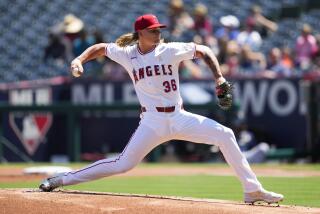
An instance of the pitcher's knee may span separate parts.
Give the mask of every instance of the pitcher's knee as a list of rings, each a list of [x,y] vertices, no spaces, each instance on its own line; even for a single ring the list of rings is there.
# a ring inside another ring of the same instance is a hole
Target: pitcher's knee
[[[235,136],[233,130],[227,127],[224,127],[223,131],[225,136],[229,138],[232,137],[230,138],[235,138]]]
[[[116,169],[116,172],[120,174],[120,173],[124,173],[134,168],[136,164],[133,164],[129,162],[122,162],[117,165],[115,171]]]

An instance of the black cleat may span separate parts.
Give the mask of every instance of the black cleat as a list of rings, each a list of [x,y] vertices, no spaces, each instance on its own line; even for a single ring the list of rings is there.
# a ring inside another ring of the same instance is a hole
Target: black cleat
[[[63,186],[62,179],[63,174],[58,174],[58,175],[51,177],[48,178],[42,181],[39,186],[39,189],[45,192],[50,192],[55,189],[61,186]]]

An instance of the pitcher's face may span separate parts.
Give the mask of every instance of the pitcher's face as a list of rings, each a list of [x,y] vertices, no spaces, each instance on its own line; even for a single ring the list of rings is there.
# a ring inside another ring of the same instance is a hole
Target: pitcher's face
[[[145,29],[140,31],[139,34],[139,39],[145,43],[149,45],[156,45],[160,43],[161,37],[161,32],[160,28],[154,28],[150,29]]]

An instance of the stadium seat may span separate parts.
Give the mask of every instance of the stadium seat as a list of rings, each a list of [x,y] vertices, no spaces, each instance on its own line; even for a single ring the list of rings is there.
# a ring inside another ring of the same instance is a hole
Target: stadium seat
[[[40,0],[18,0],[14,1],[6,0],[0,1],[1,14],[0,25],[0,49],[2,56],[2,60],[0,60],[0,74],[2,82],[49,77],[60,75],[68,75],[65,71],[68,65],[58,67],[51,63],[45,65],[42,60],[45,48],[48,42],[47,31],[50,27],[62,21],[66,14],[73,13],[83,20],[88,30],[97,29],[101,30],[103,34],[108,41],[113,41],[119,36],[124,33],[132,31],[132,24],[128,24],[129,20],[133,21],[137,16],[147,12],[157,14],[160,20],[167,21],[167,12],[169,0],[159,1],[155,5],[152,1],[146,0],[139,0],[139,4],[133,3],[129,0],[108,1],[102,0],[96,0],[94,4],[86,0],[76,0],[72,1],[58,0],[48,2]],[[279,13],[283,17],[295,17],[292,19],[287,19],[279,20],[279,30],[273,34],[270,38],[266,38],[263,45],[263,52],[275,46],[282,46],[286,45],[293,46],[296,38],[299,34],[298,28],[302,23],[306,22],[312,25],[317,33],[320,28],[320,7],[319,1],[306,0],[302,1],[298,0],[286,0],[282,1],[274,0],[249,0],[219,1],[204,0],[200,2],[207,4],[210,15],[213,21],[214,29],[219,26],[219,17],[230,14],[235,15],[243,22],[246,18],[248,13],[252,5],[257,4],[261,5],[264,13],[267,17],[276,17]],[[190,13],[197,1],[193,0],[184,0],[187,9]],[[192,33],[184,35],[181,41],[190,41]],[[309,9],[308,13],[300,14],[304,6]],[[46,68],[47,72],[42,71]]]

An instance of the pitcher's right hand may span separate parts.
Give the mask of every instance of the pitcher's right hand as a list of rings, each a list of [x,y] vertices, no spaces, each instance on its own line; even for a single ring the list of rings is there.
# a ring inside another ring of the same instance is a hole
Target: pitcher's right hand
[[[70,70],[73,76],[76,77],[80,77],[83,73],[83,69],[84,71],[81,61],[77,58],[75,58],[71,63],[71,65]]]

